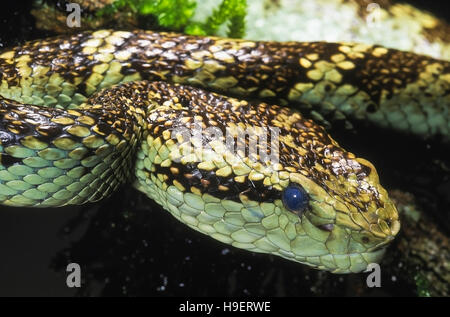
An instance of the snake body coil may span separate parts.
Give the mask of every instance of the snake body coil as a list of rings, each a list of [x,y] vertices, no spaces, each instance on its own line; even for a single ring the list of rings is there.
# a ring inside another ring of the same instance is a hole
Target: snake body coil
[[[399,231],[397,211],[379,182],[375,167],[341,148],[322,127],[289,108],[221,96],[203,89],[243,97],[294,105],[322,122],[338,120],[363,121],[425,137],[439,137],[446,141],[449,135],[449,63],[418,55],[377,46],[343,43],[258,42],[140,31],[129,32],[101,30],[28,43],[0,53],[0,178],[0,203],[15,206],[51,207],[95,201],[107,196],[123,183],[129,182],[187,225],[225,243],[257,252],[271,253],[321,269],[337,272],[361,272],[371,262],[379,261],[385,247]],[[257,140],[258,155],[251,157],[245,151],[233,151],[226,147],[227,133],[235,135],[252,129],[256,132],[243,139],[246,146]],[[299,188],[308,198],[301,210],[293,210],[285,199],[286,189]],[[272,144],[265,153],[262,146],[270,142],[261,138],[265,133],[278,138],[278,146]],[[202,138],[189,137],[179,131],[201,131]],[[264,154],[278,153],[276,162],[261,159]]]

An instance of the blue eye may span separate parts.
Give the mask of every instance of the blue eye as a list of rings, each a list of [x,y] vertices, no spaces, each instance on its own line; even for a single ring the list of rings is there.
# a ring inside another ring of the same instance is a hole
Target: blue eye
[[[309,200],[308,195],[305,190],[298,185],[289,185],[282,194],[282,200],[285,208],[289,210],[298,213],[300,216],[303,211],[308,205]]]

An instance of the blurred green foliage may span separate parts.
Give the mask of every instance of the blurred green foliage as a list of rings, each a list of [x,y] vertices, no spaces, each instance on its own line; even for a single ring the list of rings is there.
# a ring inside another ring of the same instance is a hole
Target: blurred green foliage
[[[113,14],[119,10],[129,10],[133,13],[144,17],[150,15],[156,17],[159,26],[174,31],[182,32],[193,35],[216,35],[222,25],[227,25],[227,35],[230,37],[241,38],[245,33],[245,20],[247,5],[246,0],[223,0],[217,8],[214,8],[210,16],[204,21],[200,22],[192,20],[197,6],[202,5],[200,0],[117,0],[110,5],[97,12],[98,16]]]
[[[430,288],[426,278],[422,274],[418,273],[419,274],[415,275],[414,279],[416,283],[417,291],[417,295],[420,297],[431,297]]]

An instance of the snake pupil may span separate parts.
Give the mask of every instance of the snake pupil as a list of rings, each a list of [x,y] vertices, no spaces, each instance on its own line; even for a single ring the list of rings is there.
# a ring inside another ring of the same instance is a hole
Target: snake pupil
[[[309,198],[306,192],[303,188],[298,185],[289,185],[284,191],[282,195],[282,200],[285,208],[293,212],[296,212],[300,216],[307,207],[308,206]]]

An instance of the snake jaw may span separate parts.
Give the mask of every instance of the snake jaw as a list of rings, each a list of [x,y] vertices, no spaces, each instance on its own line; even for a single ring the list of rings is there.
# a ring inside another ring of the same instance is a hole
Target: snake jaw
[[[302,235],[306,232],[316,248],[329,253],[318,257],[307,256],[306,260],[300,256],[296,258],[298,261],[320,269],[327,270],[338,273],[360,272],[366,270],[368,264],[380,262],[387,247],[394,239],[400,228],[397,211],[384,188],[380,185],[377,173],[372,164],[362,159],[353,160],[365,167],[368,172],[364,177],[354,181],[351,175],[344,179],[339,177],[329,176],[330,181],[325,186],[319,182],[315,182],[303,175],[294,173],[290,180],[303,186],[310,198],[309,208],[300,218],[297,231],[304,243],[309,244]],[[312,254],[299,250],[293,252],[299,255]],[[319,247],[315,244],[318,240],[325,247]],[[372,197],[368,204],[367,197]],[[352,197],[351,201],[347,197]]]

